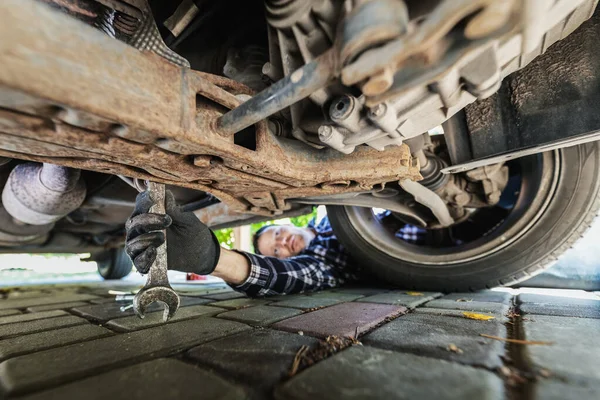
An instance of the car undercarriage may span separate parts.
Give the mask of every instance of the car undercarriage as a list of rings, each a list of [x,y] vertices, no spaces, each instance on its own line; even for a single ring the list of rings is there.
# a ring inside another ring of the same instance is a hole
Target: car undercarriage
[[[465,290],[519,281],[542,270],[582,234],[597,211],[600,117],[597,112],[600,101],[600,19],[596,1],[384,0],[149,1],[145,0],[6,0],[0,6],[0,185],[3,189],[0,217],[0,252],[90,252],[94,260],[106,259],[124,245],[124,222],[132,210],[135,196],[145,180],[166,184],[186,210],[190,210],[213,229],[307,213],[313,205],[328,204],[331,222],[343,243],[384,280],[438,290]],[[428,231],[427,246],[408,245],[397,238],[397,230],[408,224]]]

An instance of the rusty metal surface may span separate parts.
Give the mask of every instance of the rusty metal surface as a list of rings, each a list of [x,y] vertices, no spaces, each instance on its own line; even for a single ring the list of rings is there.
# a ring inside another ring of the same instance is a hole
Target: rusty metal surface
[[[247,87],[228,79],[175,66],[152,54],[140,52],[81,23],[33,1],[6,0],[0,4],[0,65],[0,156],[44,162],[138,178],[210,192],[223,201],[231,212],[266,216],[279,215],[291,207],[285,199],[365,190],[384,182],[419,178],[418,170],[410,161],[410,152],[407,146],[391,148],[382,153],[365,147],[347,156],[332,149],[318,150],[293,140],[278,138],[270,134],[264,121],[256,124],[256,151],[235,144],[232,137],[224,137],[217,132],[216,121],[227,110],[241,103],[235,95],[252,93]]]

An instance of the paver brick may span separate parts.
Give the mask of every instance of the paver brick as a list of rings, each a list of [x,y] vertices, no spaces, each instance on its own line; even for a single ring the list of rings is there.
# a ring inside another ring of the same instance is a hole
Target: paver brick
[[[569,317],[592,318],[600,319],[600,299],[596,300],[572,298],[534,294],[522,294],[518,296],[519,307],[522,313],[527,314],[534,314]]]
[[[174,353],[211,340],[250,329],[248,326],[235,322],[207,317],[183,321],[129,333],[125,333],[12,358],[0,363],[0,381],[6,393],[21,393],[82,378],[99,369],[106,369],[114,366],[143,361],[151,357],[158,357]],[[196,381],[189,381],[190,386]]]
[[[362,302],[386,304],[392,304],[405,306],[410,309],[412,309],[437,297],[441,296],[441,293],[429,292],[412,292],[415,294],[407,294],[411,292],[401,291],[394,291],[392,292],[383,293],[359,299],[358,301]],[[420,293],[419,295],[415,295],[416,293]]]
[[[37,297],[33,298],[0,300],[0,310],[20,308],[27,308],[32,306],[45,305],[70,302],[75,301],[83,301],[95,299],[97,298],[97,296],[86,294],[66,294],[68,295],[55,296]]]
[[[523,327],[526,340],[550,341],[555,344],[548,346],[526,346],[524,350],[531,361],[535,366],[548,370],[555,379],[567,381],[572,380],[593,380],[600,386],[600,368],[598,368],[600,357],[600,349],[598,336],[600,331],[600,319],[567,318],[563,317],[540,315],[536,315],[523,319]]]
[[[0,317],[2,317],[12,315],[21,314],[21,311],[13,309],[8,309],[4,310],[0,310]]]
[[[142,319],[135,315],[116,319],[110,321],[105,325],[114,330],[124,332],[148,328],[162,324],[163,311],[154,311],[156,312],[146,313],[145,317]],[[226,310],[223,309],[209,306],[199,305],[193,306],[180,308],[177,312],[168,322],[170,323],[202,316],[213,316]]]
[[[45,297],[51,295],[51,292],[47,290],[30,290],[24,289],[26,290],[18,289],[20,290],[12,289],[8,289],[8,299],[22,299],[40,297]]]
[[[61,317],[65,315],[70,315],[66,311],[60,310],[54,310],[50,311],[47,311],[36,313],[12,315],[5,317],[0,317],[0,325],[13,324],[19,322],[34,321],[32,320],[40,319],[57,317]]]
[[[0,338],[4,338],[12,336],[20,335],[38,332],[52,329],[83,324],[88,323],[85,319],[69,315],[66,316],[42,319],[18,323],[2,325],[0,327]]]
[[[262,299],[258,299],[243,297],[245,298],[237,298],[233,299],[214,302],[208,303],[212,306],[230,309],[239,309],[267,304],[269,301]]]
[[[135,400],[162,399],[216,399],[237,400],[245,399],[246,395],[241,388],[206,370],[172,359],[158,359],[128,367],[114,370],[26,397],[21,400],[58,400],[84,398],[88,400],[122,399]]]
[[[425,307],[419,307],[414,312],[418,314],[424,314],[444,316],[452,317],[465,318],[464,312],[468,312],[467,311],[448,309],[429,308]],[[506,314],[502,313],[506,310],[500,309],[499,311],[493,312],[486,311],[488,312],[477,311],[476,313],[488,316],[492,316],[498,321],[502,323],[506,323],[509,319]]]
[[[0,361],[19,355],[30,353],[95,338],[111,335],[113,333],[109,330],[92,324],[84,324],[70,327],[57,329],[10,338],[2,340],[0,347]]]
[[[250,307],[226,312],[218,315],[217,317],[235,320],[253,325],[261,326],[265,326],[281,320],[295,316],[303,312],[297,309],[279,307],[265,306],[257,306],[255,307]]]
[[[26,312],[35,313],[44,311],[57,310],[64,310],[76,307],[79,307],[89,305],[89,303],[83,302],[70,302],[66,303],[60,303],[47,305],[27,307]]]
[[[229,292],[211,294],[207,294],[203,295],[203,297],[214,300],[228,300],[240,298],[244,298],[248,297],[244,294],[239,292],[233,291],[227,291]]]
[[[548,379],[543,379],[537,381],[533,390],[532,389],[533,394],[532,399],[537,400],[554,400],[577,399],[600,399],[600,385],[597,381],[581,382],[559,382]]]
[[[274,385],[287,375],[297,352],[303,345],[310,346],[316,345],[318,341],[313,338],[284,332],[265,329],[248,332],[206,343],[192,349],[187,353],[188,357],[201,364],[213,369],[223,375],[244,383],[256,389],[270,392]]]
[[[502,291],[486,290],[475,292],[456,293],[452,293],[442,297],[442,300],[462,300],[480,302],[486,302],[499,303],[507,305],[511,303],[513,296],[511,293]]]
[[[505,356],[505,344],[499,341],[486,339],[480,336],[481,333],[506,338],[507,334],[505,326],[497,321],[479,321],[462,318],[411,313],[388,323],[365,336],[361,341],[365,344],[392,350],[405,352],[472,365],[481,366],[492,369],[502,366],[501,357]],[[456,352],[447,350],[450,344],[457,346],[460,351]]]
[[[304,310],[321,308],[329,306],[340,303],[341,301],[336,299],[328,298],[316,298],[312,296],[304,296],[301,295],[297,296],[287,296],[291,298],[289,298],[269,304],[273,306],[284,307],[296,308]]]
[[[299,400],[328,399],[433,399],[439,400],[452,399],[504,399],[504,383],[493,373],[483,370],[444,361],[361,346],[353,346],[311,367],[297,375],[278,388],[275,393],[276,399],[290,399]]]
[[[429,308],[452,309],[456,310],[478,312],[492,313],[503,314],[507,314],[509,310],[508,306],[500,303],[484,302],[473,301],[471,302],[459,302],[452,300],[437,299],[429,302],[424,305],[424,307]]]
[[[343,292],[336,292],[327,290],[325,291],[318,292],[314,294],[309,294],[311,297],[319,299],[334,299],[340,302],[349,302],[364,297],[364,295],[355,293]]]
[[[306,334],[319,337],[326,337],[331,335],[335,335],[345,337],[354,337],[356,333],[360,334],[376,326],[387,318],[396,316],[406,312],[406,308],[401,306],[382,304],[353,302],[351,303],[343,303],[308,313],[282,321],[273,325],[274,328],[292,332],[302,331]]]
[[[117,318],[135,315],[133,308],[129,308],[121,311],[121,307],[125,307],[131,305],[126,302],[111,302],[111,303],[88,305],[71,309],[71,312],[86,318],[101,322],[105,322]],[[161,310],[159,304],[151,304],[148,309],[149,312]]]
[[[120,302],[113,301],[108,303],[82,306],[73,308],[72,312],[83,317],[97,321],[104,322],[118,318],[126,317],[136,315],[132,307],[130,307],[122,311],[120,307],[126,307],[131,305],[133,303],[128,301]],[[188,297],[180,297],[180,305],[181,309],[188,306],[195,305],[210,303],[210,300],[200,298]],[[164,307],[156,303],[155,302],[148,307],[148,312],[159,311]]]
[[[90,303],[95,304],[103,304],[116,302],[116,297],[114,296],[112,297],[105,297],[92,300],[90,300]],[[131,301],[121,301],[117,303],[123,303],[121,304],[126,305],[127,303],[131,303]]]
[[[331,291],[339,293],[354,294],[364,296],[371,296],[373,295],[387,292],[391,290],[390,288],[378,287],[372,287],[350,286],[344,286],[346,287],[341,287],[329,290]]]

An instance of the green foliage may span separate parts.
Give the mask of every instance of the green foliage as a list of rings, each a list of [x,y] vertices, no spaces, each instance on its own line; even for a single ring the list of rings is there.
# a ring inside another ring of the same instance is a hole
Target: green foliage
[[[220,244],[230,249],[232,248],[235,241],[234,238],[233,232],[233,228],[224,228],[226,229],[222,229],[214,231],[215,235],[217,238]]]

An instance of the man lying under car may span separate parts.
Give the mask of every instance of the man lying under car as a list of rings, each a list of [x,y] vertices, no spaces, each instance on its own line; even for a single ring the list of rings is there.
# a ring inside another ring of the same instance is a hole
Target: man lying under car
[[[168,269],[204,275],[210,274],[223,279],[236,290],[255,296],[298,293],[336,287],[345,283],[362,279],[360,269],[337,239],[326,216],[318,224],[301,228],[289,225],[271,225],[262,227],[255,235],[253,241],[256,254],[222,248],[212,231],[191,212],[183,212],[169,191],[166,195],[166,214],[156,214],[148,212],[154,203],[146,191],[137,196],[135,210],[126,225],[127,234],[126,250],[138,271],[143,274],[147,273],[156,257],[156,248],[164,242],[165,237],[162,231],[166,229],[168,261]],[[410,238],[404,237],[406,241],[419,240],[413,226],[405,226],[410,231]]]

